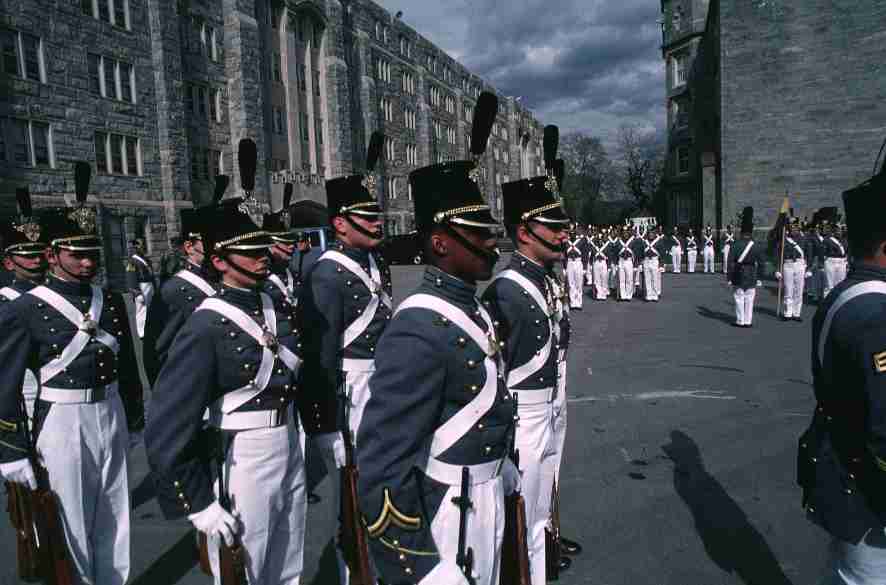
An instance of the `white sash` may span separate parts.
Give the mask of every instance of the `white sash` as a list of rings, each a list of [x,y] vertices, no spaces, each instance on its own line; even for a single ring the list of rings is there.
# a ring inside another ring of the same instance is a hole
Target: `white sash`
[[[739,257],[737,261],[738,264],[741,264],[746,257],[750,250],[753,246],[755,241],[751,240],[742,253]]]
[[[473,400],[457,412],[435,431],[430,444],[429,453],[430,457],[438,457],[447,450],[472,429],[494,405],[498,390],[498,373],[500,366],[500,354],[491,318],[478,301],[478,309],[488,328],[488,333],[484,333],[468,316],[463,310],[440,298],[429,294],[414,294],[406,299],[399,305],[397,312],[413,308],[425,309],[439,314],[464,331],[486,354],[484,361],[486,376],[484,386]]]
[[[342,349],[346,348],[366,330],[374,318],[380,303],[384,303],[388,308],[392,308],[392,301],[382,286],[380,274],[373,254],[369,254],[370,271],[369,275],[357,262],[339,252],[334,250],[327,250],[317,261],[330,260],[335,262],[347,269],[360,279],[371,293],[371,298],[369,303],[362,313],[343,333]]]
[[[805,255],[803,251],[799,245],[791,238],[787,236],[786,241],[793,246],[795,250],[799,253],[800,257],[800,259],[805,259]]]
[[[298,300],[293,297],[293,281],[292,276],[288,269],[286,269],[287,275],[287,283],[284,283],[278,275],[272,273],[267,279],[281,291],[290,304],[296,305]]]
[[[269,384],[276,358],[280,359],[291,371],[296,373],[302,361],[286,347],[278,344],[275,353],[267,346],[266,334],[277,337],[276,316],[271,299],[266,293],[260,293],[266,330],[261,328],[247,313],[225,301],[218,298],[209,298],[203,301],[196,311],[211,310],[230,320],[262,347],[262,359],[255,377],[245,386],[227,393],[216,401],[209,409],[219,410],[224,414],[228,414],[245,404],[265,390]]]
[[[690,237],[687,241],[687,248],[693,248],[691,247],[697,248],[697,244],[695,239],[694,237]]]
[[[874,293],[886,295],[886,283],[879,281],[867,281],[849,287],[845,289],[829,308],[819,334],[818,352],[819,366],[823,365],[823,361],[827,337],[833,320],[840,308],[855,298],[863,294]]]
[[[203,278],[187,269],[178,272],[175,276],[184,280],[200,290],[209,297],[215,296],[217,293],[216,289],[208,282]]]
[[[103,291],[98,287],[92,284],[92,300],[87,317],[62,296],[42,284],[27,293],[42,300],[48,305],[53,307],[75,326],[78,330],[59,357],[52,360],[46,365],[40,369],[40,383],[44,384],[68,367],[81,353],[93,337],[113,351],[116,355],[119,351],[119,344],[116,338],[98,327],[103,308]],[[87,326],[87,321],[91,321],[95,328],[91,330]]]
[[[12,301],[17,299],[22,295],[17,291],[9,287],[4,287],[0,289],[0,295],[4,296],[7,300]]]
[[[575,241],[567,240],[567,243],[569,247],[567,251],[567,255],[572,252],[579,253],[577,254],[581,255],[581,251],[577,247],[580,242],[580,239],[579,241]]]
[[[599,255],[600,256],[604,257],[599,259],[605,260],[606,258],[603,252],[608,244],[604,244],[602,247],[598,247],[594,244],[593,240],[589,240],[589,244],[590,244],[594,251],[594,259],[598,259]]]
[[[840,252],[841,257],[845,256],[845,250],[841,243],[835,238],[833,237],[829,237],[830,241],[838,247]]]
[[[658,242],[662,236],[659,236],[652,241],[653,242],[648,242],[644,239],[644,243],[646,246],[646,252],[652,251],[655,257],[659,257],[660,255],[658,251],[654,247]]]
[[[513,367],[508,371],[507,380],[507,385],[509,389],[519,384],[541,369],[549,358],[555,332],[555,327],[548,304],[538,287],[531,281],[515,270],[508,269],[499,273],[493,280],[507,279],[512,281],[528,293],[549,320],[549,336],[544,346],[528,362],[517,367]]]
[[[705,247],[713,247],[714,243],[713,242],[713,238],[710,236],[704,236],[705,240]]]
[[[621,245],[621,249],[619,252],[619,257],[621,257],[621,254],[626,251],[630,254],[633,259],[634,255],[633,251],[629,249],[629,245],[634,239],[634,237],[630,237],[625,243],[618,239],[618,243]]]

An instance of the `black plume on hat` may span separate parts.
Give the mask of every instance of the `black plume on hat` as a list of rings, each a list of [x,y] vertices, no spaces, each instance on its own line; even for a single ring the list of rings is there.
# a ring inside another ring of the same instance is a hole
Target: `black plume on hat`
[[[366,163],[366,173],[372,173],[381,154],[384,143],[384,134],[379,131],[374,131],[371,136],[367,152]]]
[[[489,136],[498,112],[498,99],[496,95],[489,92],[484,91],[480,95],[475,106],[473,114],[473,121],[471,139],[471,155],[478,157],[485,153]]]
[[[554,125],[549,125],[544,127],[543,136],[543,144],[545,168],[549,170],[552,170],[555,163],[559,142],[559,128]]]
[[[238,150],[238,161],[241,178],[241,186],[244,191],[250,192],[254,190],[255,184],[255,179],[257,155],[257,150],[255,142],[251,139],[245,138],[240,140]]]
[[[223,197],[228,186],[230,182],[230,178],[226,175],[216,175],[215,180],[214,203],[217,204]]]
[[[292,183],[286,183],[284,186],[284,190],[282,206],[283,210],[288,210],[291,204],[293,191],[293,187]]]
[[[76,161],[74,170],[75,182],[76,199],[78,203],[85,203],[86,200],[91,178],[91,166],[86,161]]]
[[[743,209],[741,219],[741,233],[753,233],[753,228],[754,210],[752,206],[748,206]]]
[[[31,217],[33,213],[30,195],[28,187],[21,187],[16,189],[16,198],[20,215],[25,218]]]

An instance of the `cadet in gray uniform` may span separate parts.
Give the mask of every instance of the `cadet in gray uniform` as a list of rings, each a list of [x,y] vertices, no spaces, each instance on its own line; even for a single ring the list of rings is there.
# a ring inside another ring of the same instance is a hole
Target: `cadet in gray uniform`
[[[330,220],[336,238],[308,272],[299,302],[300,328],[303,333],[305,366],[301,383],[307,399],[300,413],[309,437],[319,449],[335,486],[333,490],[337,503],[339,494],[337,469],[345,466],[345,441],[353,444],[370,394],[369,379],[375,368],[375,355],[379,339],[389,322],[392,312],[392,291],[390,273],[386,263],[375,250],[383,242],[382,211],[376,199],[374,169],[384,142],[383,134],[376,132],[371,137],[366,163],[367,175],[355,174],[327,181],[326,188]],[[336,546],[340,583],[349,583],[349,574],[340,547]]]
[[[273,299],[279,310],[294,312],[297,304],[296,289],[296,278],[290,267],[291,259],[296,247],[297,237],[290,228],[291,201],[293,188],[292,183],[285,183],[281,210],[264,215],[263,229],[268,232],[273,242],[270,252],[272,261],[271,266],[271,272],[265,283],[265,291]]]
[[[729,281],[732,286],[735,305],[736,319],[734,326],[748,328],[752,327],[753,312],[759,269],[763,265],[765,251],[762,246],[757,246],[753,239],[753,207],[745,207],[742,214],[741,235],[741,240],[732,247],[730,262],[733,268],[729,276]]]
[[[557,292],[561,289],[553,267],[563,259],[564,250],[571,246],[566,230],[570,222],[562,207],[558,181],[549,166],[549,175],[503,184],[503,212],[506,229],[517,250],[508,268],[498,274],[483,294],[483,300],[494,320],[500,323],[499,333],[507,349],[504,353],[508,388],[517,403],[519,419],[515,437],[526,507],[527,535],[532,583],[546,583],[546,530],[551,513],[551,494],[555,483],[556,455],[554,432],[554,406],[557,394],[560,363],[565,361],[567,347],[561,326],[568,330],[568,312]],[[562,557],[561,571],[570,565],[569,557]],[[544,141],[546,161],[550,158],[548,141]]]
[[[47,246],[40,217],[33,212],[28,188],[20,188],[16,190],[19,213],[17,220],[4,224],[1,231],[4,247],[1,254],[3,267],[14,277],[9,284],[0,287],[0,314],[9,307],[12,302],[44,282],[47,269],[45,254]],[[33,371],[29,368],[25,374],[22,390],[27,412],[29,418],[33,416],[33,407],[38,384]]]
[[[876,176],[843,194],[850,249],[854,264],[847,280],[837,285],[820,306],[814,320],[812,338],[812,367],[817,405],[811,426],[801,438],[798,459],[798,480],[803,489],[803,504],[810,519],[831,535],[830,562],[821,585],[880,585],[886,574],[886,408],[886,322],[882,317],[886,308],[886,169],[882,168]]]
[[[130,502],[126,452],[134,445],[143,426],[143,394],[123,297],[90,284],[99,271],[101,243],[96,233],[96,211],[86,206],[91,170],[86,162],[75,162],[76,206],[46,210],[43,217],[50,273],[44,284],[33,288],[0,313],[0,364],[0,475],[11,481],[35,487],[35,472],[28,457],[31,446],[48,473],[48,488],[57,496],[66,542],[76,584],[124,585],[130,572]],[[35,370],[40,384],[34,410],[34,444],[28,446],[27,419],[22,405],[21,388],[27,369]]]
[[[140,339],[144,337],[148,310],[155,292],[155,282],[153,270],[149,262],[145,257],[145,245],[143,240],[137,239],[130,241],[132,252],[126,267],[126,275],[127,287],[132,295],[135,308],[136,331]]]
[[[213,270],[221,276],[218,295],[205,299],[179,332],[160,373],[152,398],[152,415],[147,429],[146,448],[161,510],[168,519],[187,518],[197,530],[207,535],[209,557],[216,583],[220,583],[219,549],[222,539],[228,546],[235,542],[243,547],[248,581],[253,584],[276,585],[299,583],[302,570],[306,507],[304,462],[291,404],[301,397],[296,383],[301,364],[292,315],[277,311],[271,298],[262,289],[270,267],[268,252],[273,240],[257,225],[262,219],[262,206],[253,195],[256,149],[253,141],[243,138],[238,147],[241,180],[246,197],[225,200],[210,210],[203,228],[202,239]],[[215,452],[216,475],[211,473],[209,448]],[[205,434],[203,416],[207,409],[210,432]]]
[[[782,245],[780,236],[776,254],[783,262],[781,270],[776,273],[776,278],[782,281],[784,286],[784,303],[782,315],[782,321],[793,320],[802,322],[802,312],[804,295],[805,279],[812,274],[808,272],[807,263],[807,258],[812,258],[813,254],[812,246],[808,239],[800,234],[798,218],[791,218],[785,229],[789,232],[784,236],[783,251],[779,250]]]
[[[728,274],[728,260],[729,262],[731,248],[735,241],[735,234],[734,236],[732,225],[730,224],[725,227],[725,232],[723,236],[722,257],[722,270],[723,274]]]
[[[497,225],[479,189],[480,170],[474,161],[455,161],[418,169],[409,175],[415,199],[418,238],[429,266],[418,290],[402,302],[379,343],[369,399],[358,435],[359,494],[379,579],[387,584],[458,585],[499,585],[500,554],[504,527],[504,496],[518,486],[518,472],[508,457],[516,409],[506,387],[499,340],[491,317],[477,298],[476,282],[488,279],[498,258],[495,231]],[[483,153],[497,110],[497,97],[484,91],[475,109],[471,151],[477,161]],[[473,564],[464,561],[470,550]]]
[[[149,307],[143,343],[143,355],[145,372],[150,385],[154,385],[174,340],[187,320],[204,300],[216,294],[218,286],[215,273],[210,270],[202,235],[207,226],[204,225],[207,218],[213,211],[213,205],[200,208],[182,210],[181,217],[184,250],[186,259],[183,268],[169,278],[162,286]],[[220,174],[216,179],[214,205],[218,204],[228,186],[229,178]]]

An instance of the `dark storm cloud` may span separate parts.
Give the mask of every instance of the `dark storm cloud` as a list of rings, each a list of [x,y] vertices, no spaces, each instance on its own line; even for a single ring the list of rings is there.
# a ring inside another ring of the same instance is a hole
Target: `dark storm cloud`
[[[404,20],[490,82],[506,95],[522,96],[522,103],[534,111],[543,122],[559,124],[562,131],[581,130],[600,136],[610,145],[619,126],[623,124],[637,124],[650,130],[660,130],[664,125],[664,65],[661,59],[660,4],[659,0],[621,0],[617,2],[598,0],[482,0],[435,3],[400,0],[382,0],[382,4],[391,11],[404,10]]]

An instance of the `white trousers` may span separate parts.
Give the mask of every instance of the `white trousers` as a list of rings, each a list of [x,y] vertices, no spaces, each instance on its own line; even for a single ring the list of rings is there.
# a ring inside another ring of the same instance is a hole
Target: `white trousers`
[[[25,403],[26,412],[29,419],[33,419],[33,412],[38,386],[37,378],[29,368],[25,373],[22,389],[22,391]]]
[[[705,246],[703,250],[703,255],[704,273],[714,273],[714,250],[713,246]]]
[[[566,270],[566,275],[569,287],[570,307],[577,308],[581,308],[583,303],[583,265],[581,258],[567,259]]]
[[[528,404],[524,400],[527,396],[539,391],[526,391],[517,394],[519,421],[516,426],[515,439],[515,447],[519,453],[522,492],[526,505],[526,522],[528,547],[531,575],[531,581],[533,585],[546,583],[545,539],[545,528],[549,522],[551,510],[551,494],[555,476],[556,448],[554,441],[554,418],[553,403]]]
[[[805,260],[786,260],[783,267],[782,274],[784,291],[783,308],[783,316],[788,317],[800,317],[802,313],[805,282],[806,264]]]
[[[826,258],[824,264],[824,272],[825,282],[823,296],[826,297],[830,292],[835,287],[846,278],[847,272],[847,262],[845,258]]]
[[[501,476],[497,476],[491,480],[484,483],[470,486],[469,497],[473,506],[467,511],[466,530],[466,547],[472,550],[474,560],[473,575],[476,585],[499,585],[500,557],[504,531],[505,516],[504,511],[504,490]],[[453,565],[456,561],[458,553],[458,541],[460,521],[460,511],[453,499],[460,497],[461,485],[454,485],[449,487],[431,524],[431,533],[440,556],[441,564]],[[434,581],[427,579],[433,575],[433,571],[420,582],[420,585],[444,585],[450,581]]]
[[[620,258],[618,265],[618,277],[619,299],[624,299],[629,300],[633,297],[634,291],[634,271],[633,260],[629,258]]]
[[[598,300],[604,300],[608,298],[609,294],[608,271],[607,262],[604,260],[596,260],[593,264],[592,269],[593,283],[595,294],[595,298]]]
[[[239,514],[242,528],[240,539],[247,556],[246,567],[249,585],[298,585],[303,571],[303,555],[306,509],[306,489],[305,468],[297,431],[294,422],[275,428],[241,431],[236,434],[228,451],[225,466],[225,482],[233,510]],[[220,584],[218,568],[218,539],[210,539],[209,553],[216,585]]]
[[[694,273],[696,269],[697,259],[697,249],[689,249],[687,253],[688,260],[687,261],[687,271],[690,273]]]
[[[753,311],[756,289],[755,288],[745,289],[738,287],[734,287],[734,295],[736,319],[736,323],[740,325],[752,325]]]
[[[881,528],[873,528],[860,543],[856,545],[832,538],[830,549],[830,562],[825,576],[820,580],[818,585],[883,585],[886,574],[886,539]]]
[[[76,575],[73,580],[79,585],[122,585],[127,581],[130,570],[130,501],[127,468],[128,432],[122,401],[114,391],[105,401],[89,404],[52,404],[43,424],[37,443],[37,449],[48,471],[50,488],[58,496],[64,531]]]
[[[585,285],[589,286],[593,285],[592,274],[592,263],[590,260],[584,267],[585,281]]]
[[[560,481],[560,468],[564,452],[567,426],[567,400],[566,385],[567,363],[564,359],[558,366],[558,390],[553,402],[553,414],[554,418],[553,427],[553,441],[555,449],[554,462],[555,477],[558,485]]]
[[[731,245],[724,245],[723,250],[723,261],[722,270],[723,274],[727,274],[728,270],[728,261],[731,248]]]
[[[154,293],[154,286],[150,283],[140,283],[141,294],[134,296],[135,315],[137,334],[140,339],[144,337],[147,313]]]
[[[659,257],[647,258],[643,260],[643,272],[645,291],[645,300],[658,300],[661,293],[661,274],[659,268]]]
[[[608,282],[610,290],[618,290],[618,262],[610,265],[608,272]]]
[[[678,247],[671,247],[672,263],[672,268],[674,273],[680,273],[681,269],[682,259],[682,249]]]
[[[343,372],[345,383],[345,394],[348,400],[348,423],[352,439],[356,446],[356,439],[366,406],[367,406],[370,396],[370,392],[369,381],[374,370],[368,369],[365,371],[349,371]]]

